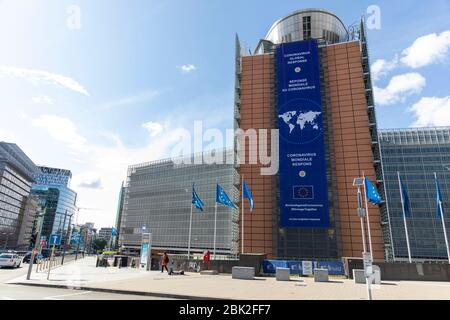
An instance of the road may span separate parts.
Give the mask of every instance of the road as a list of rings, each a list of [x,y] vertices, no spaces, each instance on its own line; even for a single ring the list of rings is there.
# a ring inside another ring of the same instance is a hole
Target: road
[[[20,268],[16,269],[0,269],[0,301],[3,300],[162,300],[162,298],[154,297],[108,293],[79,290],[39,287],[5,284],[8,281],[26,274],[28,270],[28,264],[22,263]]]

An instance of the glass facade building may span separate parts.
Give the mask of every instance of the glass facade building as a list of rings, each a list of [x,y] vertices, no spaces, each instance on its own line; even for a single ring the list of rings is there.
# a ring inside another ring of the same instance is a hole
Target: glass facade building
[[[38,211],[44,214],[41,235],[48,239],[52,233],[64,233],[68,231],[70,222],[72,215],[72,222],[75,217],[76,209],[76,203],[77,195],[69,186],[72,175],[69,170],[45,167],[39,167],[39,173],[35,175],[35,182],[32,187],[32,194],[38,198]]]
[[[28,227],[28,220],[33,218],[35,214],[34,207],[30,205],[30,201],[29,197],[34,173],[37,172],[37,168],[34,164],[16,144],[0,142],[0,248],[17,248],[18,245],[27,247],[31,233],[31,226]]]
[[[447,234],[450,235],[450,127],[445,128],[435,128],[380,130],[379,134],[383,161],[384,175],[390,219],[390,226],[394,248],[394,255],[397,260],[407,260],[408,256],[400,193],[397,173],[398,171],[408,192],[410,201],[411,217],[407,218],[408,229],[412,258],[416,260],[447,260],[447,255],[441,219],[436,214],[436,195],[434,173],[436,173],[439,181],[442,195],[443,207],[447,230]]]
[[[239,185],[239,176],[233,164],[188,164],[195,157],[188,157],[174,161],[170,159],[130,166],[125,187],[124,203],[118,244],[126,248],[139,249],[141,241],[142,227],[145,226],[146,232],[152,233],[152,245],[153,249],[169,250],[173,252],[185,253],[188,249],[190,214],[193,182],[197,192],[204,204],[204,211],[193,210],[191,245],[191,252],[202,252],[206,249],[213,251],[216,190],[216,183],[220,184],[234,202],[238,202],[239,192],[236,186]],[[239,230],[238,232],[239,210],[219,205],[217,209],[217,225],[216,248],[217,254],[236,254],[238,250]]]

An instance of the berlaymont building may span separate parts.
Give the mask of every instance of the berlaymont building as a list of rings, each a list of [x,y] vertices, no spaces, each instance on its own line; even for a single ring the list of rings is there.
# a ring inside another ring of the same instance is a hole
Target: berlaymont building
[[[374,261],[393,260],[404,256],[404,247],[399,224],[398,204],[392,205],[396,210],[392,222],[390,216],[375,110],[370,67],[369,52],[364,21],[348,27],[337,15],[322,9],[308,9],[294,12],[276,21],[257,45],[252,54],[243,49],[236,35],[234,128],[243,130],[278,129],[278,134],[263,141],[248,139],[239,140],[228,153],[244,155],[242,162],[232,164],[200,165],[179,165],[171,159],[129,166],[120,212],[119,245],[123,248],[139,250],[142,230],[153,234],[153,248],[178,253],[188,252],[192,183],[205,204],[204,212],[194,214],[191,231],[191,252],[201,252],[213,249],[215,184],[219,183],[236,205],[236,209],[223,206],[218,207],[217,234],[217,253],[222,255],[253,254],[264,254],[273,259],[339,260],[344,257],[360,257],[363,249],[361,225],[357,214],[358,200],[353,182],[356,177],[367,176],[376,187],[383,201],[379,206],[369,205],[370,227]],[[266,165],[249,161],[248,156],[255,150],[272,153],[274,143],[277,147],[278,167],[276,174],[265,174],[263,169]],[[241,201],[242,177],[253,195],[254,207],[250,214],[249,200]],[[388,156],[389,134],[383,132],[385,152]],[[431,256],[440,256],[443,250],[440,246]],[[388,199],[396,199],[394,188]],[[242,208],[246,214],[242,217]]]

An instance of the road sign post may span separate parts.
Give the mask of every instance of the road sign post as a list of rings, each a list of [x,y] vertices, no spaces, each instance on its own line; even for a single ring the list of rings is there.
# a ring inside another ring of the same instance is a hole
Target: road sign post
[[[49,280],[51,268],[52,263],[55,249],[56,245],[60,245],[61,243],[61,235],[59,234],[52,234],[50,238],[50,245],[52,245],[52,248],[50,257],[50,261],[48,271],[47,280]]]

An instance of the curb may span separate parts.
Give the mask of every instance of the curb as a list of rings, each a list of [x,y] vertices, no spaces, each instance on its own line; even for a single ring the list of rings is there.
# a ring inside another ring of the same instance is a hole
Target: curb
[[[150,292],[137,291],[114,289],[99,288],[89,287],[70,287],[66,285],[39,284],[37,283],[26,283],[21,282],[17,283],[7,283],[10,285],[19,285],[26,286],[43,287],[50,288],[67,289],[88,291],[101,292],[129,295],[145,296],[149,296],[162,298],[166,298],[186,300],[224,300],[225,298],[205,297],[177,294]],[[231,300],[233,299],[226,298],[227,300]]]

